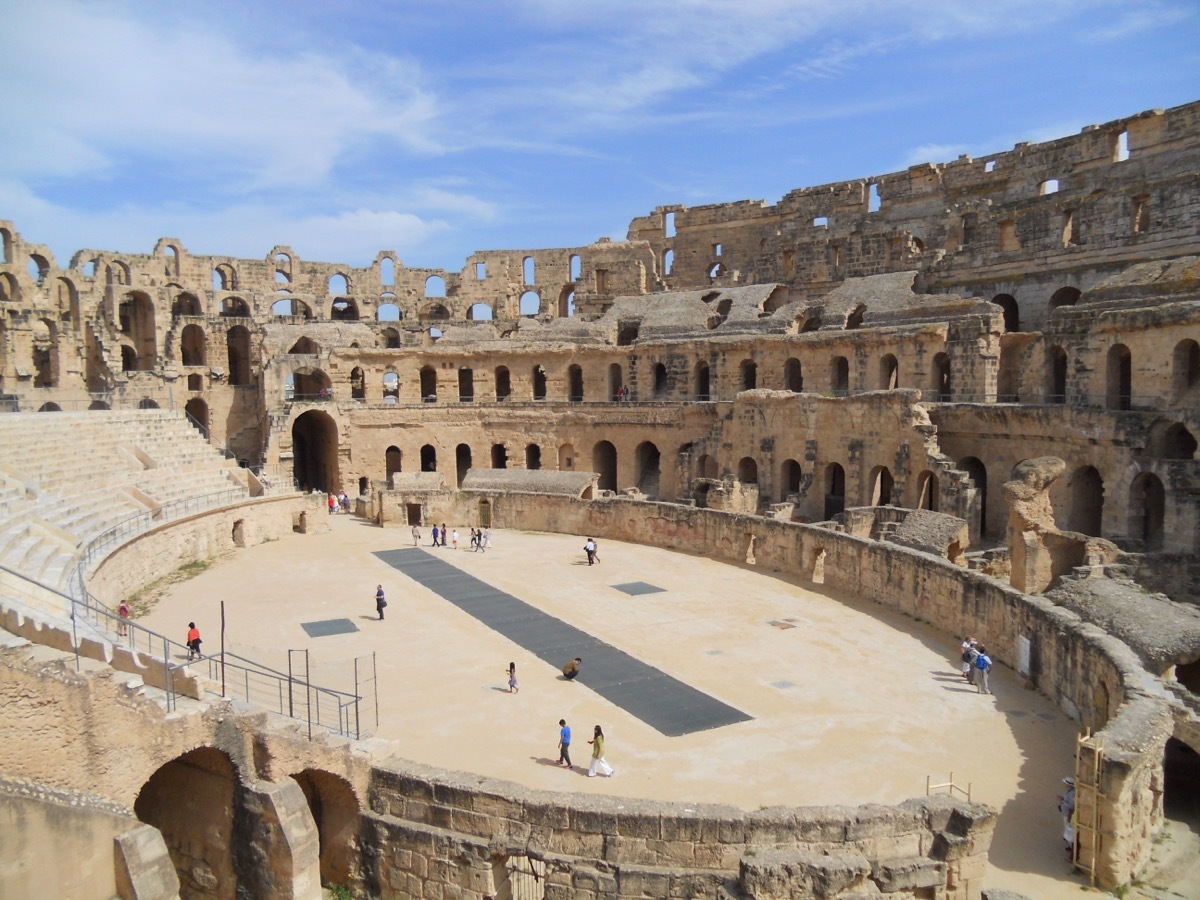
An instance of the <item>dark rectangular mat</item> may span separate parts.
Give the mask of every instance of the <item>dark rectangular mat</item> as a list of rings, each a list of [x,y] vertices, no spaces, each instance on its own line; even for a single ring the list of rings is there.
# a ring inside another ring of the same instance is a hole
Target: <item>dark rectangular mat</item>
[[[421,549],[406,548],[374,553],[379,558],[558,670],[569,660],[579,656],[584,660],[577,681],[667,736],[677,736],[751,720],[751,717],[683,683],[665,673],[492,586]]]
[[[360,629],[350,620],[345,618],[324,620],[302,623],[302,627],[310,637],[321,637],[356,632]]]

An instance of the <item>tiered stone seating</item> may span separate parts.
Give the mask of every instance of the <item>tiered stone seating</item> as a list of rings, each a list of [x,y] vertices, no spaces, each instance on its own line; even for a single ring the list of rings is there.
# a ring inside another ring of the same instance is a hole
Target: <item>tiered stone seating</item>
[[[0,415],[0,564],[51,586],[61,586],[69,577],[76,553],[84,544],[137,513],[154,511],[177,500],[235,490],[248,497],[242,481],[235,477],[236,464],[223,458],[183,416],[160,410],[139,410]]]

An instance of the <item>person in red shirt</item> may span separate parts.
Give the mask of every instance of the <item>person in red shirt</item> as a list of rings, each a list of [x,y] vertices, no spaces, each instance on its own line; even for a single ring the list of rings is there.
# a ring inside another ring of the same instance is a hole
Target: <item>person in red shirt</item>
[[[189,622],[187,636],[188,658],[189,661],[195,658],[202,658],[200,633],[194,622]]]

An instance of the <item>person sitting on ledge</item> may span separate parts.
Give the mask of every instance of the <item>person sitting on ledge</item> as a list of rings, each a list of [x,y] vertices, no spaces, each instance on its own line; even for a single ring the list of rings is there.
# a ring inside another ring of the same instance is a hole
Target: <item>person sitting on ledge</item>
[[[579,673],[581,662],[581,658],[577,657],[565,665],[562,670],[565,679],[570,681],[575,679]]]

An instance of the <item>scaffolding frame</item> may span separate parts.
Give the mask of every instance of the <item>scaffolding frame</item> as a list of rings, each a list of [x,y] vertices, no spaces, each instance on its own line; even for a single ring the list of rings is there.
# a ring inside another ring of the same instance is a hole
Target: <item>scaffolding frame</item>
[[[956,791],[970,803],[972,799],[972,789],[973,783],[968,782],[965,789],[955,782],[954,777],[954,772],[950,771],[948,782],[937,784],[932,784],[932,775],[927,775],[926,780],[926,796],[931,796],[935,790],[948,789],[947,793],[953,798]]]
[[[1101,789],[1101,779],[1103,767],[1103,742],[1101,737],[1093,734],[1089,728],[1076,736],[1075,777],[1076,804],[1074,816],[1075,838],[1072,848],[1072,864],[1074,868],[1088,874],[1090,886],[1094,887],[1097,879],[1097,864],[1102,848],[1100,801],[1108,799]]]

